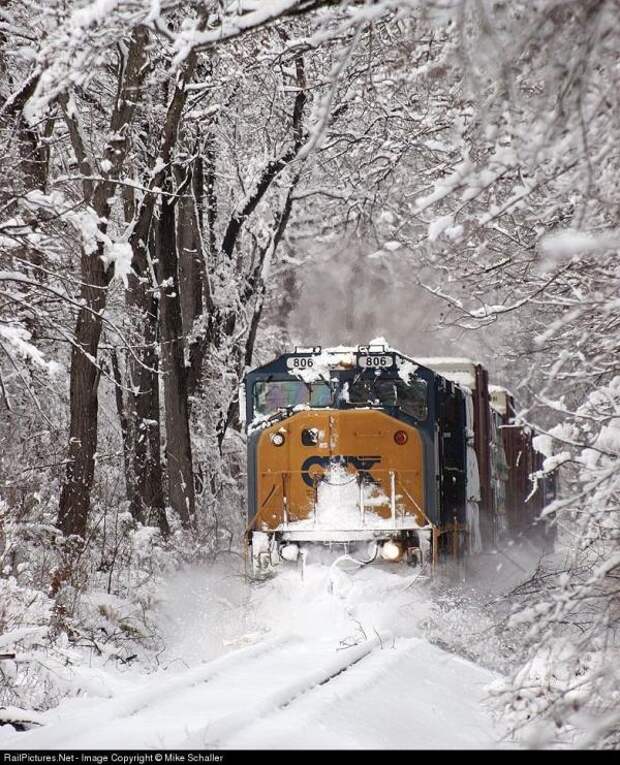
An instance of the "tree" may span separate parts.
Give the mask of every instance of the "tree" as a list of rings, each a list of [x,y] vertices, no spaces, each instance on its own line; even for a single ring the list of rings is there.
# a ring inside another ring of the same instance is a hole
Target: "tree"
[[[545,471],[564,463],[565,495],[545,511],[558,524],[566,558],[522,589],[509,626],[528,625],[525,661],[508,684],[505,698],[516,712],[517,726],[534,719],[551,722],[554,733],[588,746],[618,746],[615,706],[618,684],[616,661],[618,542],[618,461],[617,418],[618,328],[616,298],[620,286],[616,255],[617,161],[614,138],[617,128],[615,52],[620,19],[616,5],[596,0],[584,3],[496,4],[491,8],[461,3],[457,31],[465,84],[471,93],[461,112],[460,142],[452,148],[449,168],[428,168],[428,188],[416,196],[416,213],[429,224],[422,237],[412,229],[411,241],[427,251],[429,264],[437,263],[440,285],[427,287],[448,303],[447,320],[474,331],[494,324],[495,337],[506,331],[504,344],[511,347],[510,376],[523,369],[521,395],[526,404],[519,417],[549,434],[561,455],[546,462]]]
[[[147,0],[109,5],[91,2],[22,3],[3,0],[0,39],[2,190],[0,194],[0,404],[7,416],[2,428],[4,470],[13,477],[1,489],[21,517],[49,518],[63,472],[57,521],[64,535],[81,539],[72,562],[84,559],[85,539],[101,539],[101,571],[114,568],[106,520],[122,516],[123,496],[103,476],[124,475],[129,522],[156,525],[182,540],[216,548],[224,526],[238,532],[243,473],[236,396],[245,367],[290,344],[290,326],[282,319],[299,297],[298,312],[331,309],[336,302],[349,306],[347,332],[353,342],[363,321],[374,322],[398,305],[400,338],[409,343],[413,316],[441,304],[441,335],[489,356],[496,377],[516,388],[520,419],[551,439],[560,455],[546,463],[546,472],[562,464],[562,496],[548,511],[560,530],[565,559],[519,590],[509,630],[527,630],[524,653],[502,699],[515,712],[515,725],[534,717],[549,720],[569,740],[582,726],[584,745],[617,746],[615,714],[618,544],[618,157],[618,6],[610,0],[519,2],[351,2],[291,0],[275,3],[168,2],[161,8]],[[67,423],[70,437],[66,459],[56,457],[55,447]],[[70,363],[70,390],[49,372]],[[50,500],[46,511],[35,509],[43,486]],[[551,673],[545,680],[536,674],[542,654]],[[374,310],[356,314],[362,295]],[[32,447],[26,480],[18,479]],[[339,316],[325,333],[342,329]],[[304,334],[321,329],[305,320]],[[107,417],[113,399],[117,417]]]

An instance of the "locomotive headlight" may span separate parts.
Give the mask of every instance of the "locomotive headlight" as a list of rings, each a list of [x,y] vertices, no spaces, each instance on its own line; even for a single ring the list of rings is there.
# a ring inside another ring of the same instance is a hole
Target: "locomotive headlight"
[[[279,432],[275,432],[277,433],[272,434],[271,439],[273,445],[278,447],[283,445],[285,441],[285,438],[283,434]]]
[[[280,548],[280,555],[284,560],[293,562],[297,561],[300,552],[299,548],[297,544],[292,543],[284,545]]]
[[[405,431],[399,430],[394,435],[394,441],[399,445],[404,445],[408,440],[408,436]]]
[[[382,544],[381,550],[381,554],[384,560],[391,561],[397,561],[401,556],[403,551],[401,545],[393,540],[389,540]]]

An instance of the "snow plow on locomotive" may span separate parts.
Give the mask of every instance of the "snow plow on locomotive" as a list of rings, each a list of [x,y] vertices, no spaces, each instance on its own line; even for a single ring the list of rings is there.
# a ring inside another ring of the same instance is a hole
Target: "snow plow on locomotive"
[[[542,466],[534,458],[531,434],[510,422],[514,406],[509,393],[497,388],[491,396],[485,369],[469,360],[449,359],[413,360],[381,343],[351,348],[300,348],[246,374],[244,382],[248,454],[248,558],[253,576],[267,576],[283,562],[300,560],[310,545],[335,546],[364,562],[381,560],[435,565],[443,558],[459,559],[495,545],[502,536],[527,525],[524,514],[534,519],[554,488],[549,477],[530,487],[530,473]]]

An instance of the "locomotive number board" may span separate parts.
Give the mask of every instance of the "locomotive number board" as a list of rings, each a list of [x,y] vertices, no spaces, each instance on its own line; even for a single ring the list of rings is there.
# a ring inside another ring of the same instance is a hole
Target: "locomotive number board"
[[[358,354],[358,366],[365,368],[374,368],[379,369],[392,367],[394,364],[394,356],[383,354],[370,354],[366,355]]]
[[[310,369],[314,367],[314,359],[310,356],[295,356],[287,359],[286,362],[287,368],[293,370],[293,371]]]

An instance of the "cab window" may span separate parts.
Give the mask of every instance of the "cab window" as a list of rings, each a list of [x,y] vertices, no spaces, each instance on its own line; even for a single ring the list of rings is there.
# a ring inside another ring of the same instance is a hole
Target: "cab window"
[[[397,384],[398,407],[406,414],[420,421],[424,421],[427,417],[428,412],[427,395],[427,384],[425,380],[417,378],[411,378],[408,384],[401,380],[397,380]]]
[[[350,385],[348,392],[349,399],[349,403],[354,406],[396,406],[397,396],[395,382],[391,380],[358,380]]]
[[[255,415],[269,415],[283,409],[293,408],[300,405],[307,405],[313,407],[328,407],[332,401],[332,393],[328,383],[323,382],[307,384],[302,381],[259,381],[254,384],[253,393]]]
[[[348,391],[348,403],[353,406],[373,406],[398,407],[406,414],[420,421],[425,420],[428,412],[427,403],[427,382],[413,376],[408,384],[401,380],[358,380],[350,385]]]

